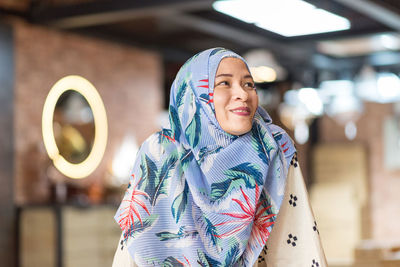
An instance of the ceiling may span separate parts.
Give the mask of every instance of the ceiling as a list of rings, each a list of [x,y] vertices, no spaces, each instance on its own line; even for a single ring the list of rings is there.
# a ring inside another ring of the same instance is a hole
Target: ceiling
[[[90,35],[114,41],[160,51],[166,61],[182,62],[198,51],[217,46],[229,48],[241,54],[256,48],[262,48],[270,51],[281,65],[293,72],[306,69],[326,69],[339,72],[348,69],[359,69],[361,65],[370,60],[371,54],[367,53],[354,56],[336,56],[321,52],[318,48],[319,42],[329,40],[339,40],[357,37],[362,37],[381,32],[400,32],[400,1],[396,0],[305,0],[316,6],[345,17],[351,21],[351,30],[299,37],[293,37],[287,38],[259,28],[213,10],[212,5],[213,1],[207,0],[52,0],[25,0],[15,1],[0,0],[0,15],[6,13],[21,16],[32,22],[69,31]],[[386,51],[386,58],[393,56],[399,58],[398,51]],[[393,62],[388,65],[399,65]]]

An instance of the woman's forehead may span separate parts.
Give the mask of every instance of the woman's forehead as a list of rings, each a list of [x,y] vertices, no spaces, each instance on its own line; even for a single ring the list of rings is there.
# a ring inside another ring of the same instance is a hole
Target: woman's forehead
[[[222,52],[218,53],[211,54],[208,61],[208,76],[210,89],[213,88],[215,80],[215,76],[217,72],[218,67],[221,61],[226,58],[232,58],[239,59],[243,61],[247,69],[248,69],[248,67],[246,61],[240,56],[234,52],[229,50],[223,50]]]
[[[217,69],[216,74],[218,74],[222,72],[238,72],[241,74],[245,75],[250,74],[249,69],[248,69],[246,64],[242,59],[231,57],[226,57],[221,60]]]

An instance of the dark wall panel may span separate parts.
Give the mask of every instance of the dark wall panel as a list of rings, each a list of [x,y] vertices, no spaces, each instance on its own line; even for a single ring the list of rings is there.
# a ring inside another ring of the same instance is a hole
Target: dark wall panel
[[[13,104],[14,68],[13,45],[13,32],[11,26],[0,23],[0,260],[1,266],[16,266],[16,251],[15,228],[16,224],[15,215],[14,197],[13,195],[14,189],[13,182],[14,178],[13,171],[14,162],[13,143]]]

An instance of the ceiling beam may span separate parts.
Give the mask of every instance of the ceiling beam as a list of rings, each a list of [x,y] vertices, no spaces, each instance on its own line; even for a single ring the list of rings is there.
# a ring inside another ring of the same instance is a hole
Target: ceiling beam
[[[400,31],[400,14],[397,13],[383,6],[373,2],[369,0],[333,0],[366,15],[379,22],[397,31]]]
[[[212,35],[216,37],[234,42],[250,48],[263,48],[271,50],[274,53],[285,53],[285,56],[295,59],[304,59],[309,57],[311,52],[310,47],[297,46],[288,44],[265,37],[261,34],[248,31],[226,24],[191,15],[183,14],[176,14],[178,15],[165,17],[162,19],[169,23],[174,23],[180,26],[188,27],[201,32]]]
[[[186,27],[218,37],[232,41],[241,43],[246,46],[254,47],[264,46],[268,46],[275,43],[269,39],[254,33],[247,31],[241,30],[237,28],[233,27],[228,24],[217,22],[207,19],[205,19],[197,16],[182,14],[177,15],[165,17],[165,20],[169,22],[177,25]]]
[[[211,8],[213,1],[209,0],[147,0],[143,1],[121,0],[116,1],[97,1],[79,4],[54,7],[47,7],[39,6],[31,10],[31,17],[33,22],[40,23],[63,29],[72,29],[120,22],[133,19],[152,16],[164,16],[186,11],[197,11]]]
[[[149,42],[148,40],[142,40],[136,36],[127,35],[117,33],[111,29],[104,29],[100,31],[87,28],[83,28],[81,29],[73,30],[73,32],[78,33],[85,36],[89,36],[94,38],[98,38],[102,40],[107,40],[111,42],[121,43],[122,44],[153,51],[157,53],[161,53],[166,61],[175,62],[184,62],[192,56],[193,56],[193,53],[188,51],[182,50],[175,46],[171,46],[171,44],[160,41]]]

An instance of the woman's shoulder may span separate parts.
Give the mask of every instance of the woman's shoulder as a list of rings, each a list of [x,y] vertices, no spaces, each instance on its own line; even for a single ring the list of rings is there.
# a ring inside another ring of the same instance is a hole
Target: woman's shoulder
[[[166,157],[174,151],[175,151],[177,146],[176,141],[171,134],[171,130],[167,129],[162,129],[159,131],[154,133],[147,138],[141,145],[138,152],[140,154],[145,154],[150,157],[158,161]]]
[[[144,147],[146,147],[152,145],[157,145],[161,146],[166,147],[171,144],[174,144],[176,141],[173,135],[172,136],[172,131],[169,129],[164,129],[164,128],[152,134],[143,142],[141,146]]]

